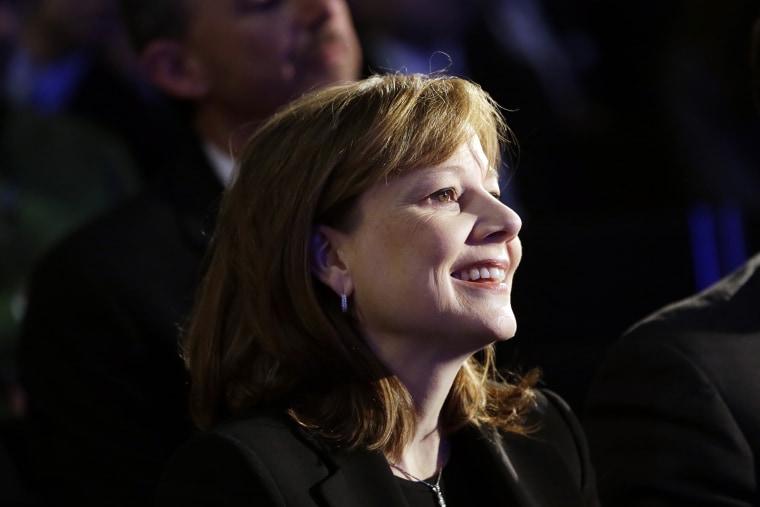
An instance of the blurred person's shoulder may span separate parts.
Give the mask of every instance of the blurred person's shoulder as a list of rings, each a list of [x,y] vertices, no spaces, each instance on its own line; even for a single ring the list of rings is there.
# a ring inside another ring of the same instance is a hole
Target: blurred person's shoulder
[[[730,274],[701,291],[667,305],[638,321],[629,328],[613,347],[642,347],[655,342],[660,343],[665,342],[682,347],[688,347],[719,335],[723,336],[743,334],[760,331],[760,313],[755,311],[760,300],[760,252],[752,257]]]

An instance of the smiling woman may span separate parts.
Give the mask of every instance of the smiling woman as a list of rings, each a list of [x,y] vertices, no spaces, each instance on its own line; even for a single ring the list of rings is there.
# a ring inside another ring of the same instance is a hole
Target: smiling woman
[[[167,466],[159,493],[159,505],[268,505],[309,506],[482,505],[496,497],[498,505],[596,506],[594,475],[586,455],[584,438],[569,408],[553,393],[535,388],[537,373],[506,381],[494,370],[493,343],[514,336],[517,322],[511,308],[512,279],[521,257],[519,216],[498,199],[501,155],[510,149],[510,135],[496,104],[476,84],[459,78],[388,75],[314,91],[281,110],[249,139],[234,183],[222,203],[207,270],[184,343],[185,359],[192,376],[192,411],[203,433],[188,442]]]

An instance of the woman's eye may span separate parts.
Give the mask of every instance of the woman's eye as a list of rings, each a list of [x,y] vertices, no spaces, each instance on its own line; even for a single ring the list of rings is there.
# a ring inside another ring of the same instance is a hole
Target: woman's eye
[[[448,202],[454,202],[456,196],[454,190],[450,188],[438,191],[431,195],[431,197],[434,201],[443,203]]]

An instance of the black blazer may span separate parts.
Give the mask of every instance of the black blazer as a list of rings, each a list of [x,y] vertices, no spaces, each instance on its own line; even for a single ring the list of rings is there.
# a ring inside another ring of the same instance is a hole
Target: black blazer
[[[166,467],[157,496],[158,507],[222,506],[339,507],[389,507],[406,505],[402,492],[382,454],[378,452],[344,452],[312,437],[281,412],[257,410],[192,439],[175,454]],[[544,507],[597,506],[594,474],[588,458],[585,441],[577,422],[567,405],[556,395],[548,391],[539,394],[537,406],[530,419],[541,423],[540,431],[529,437],[509,434],[494,436],[471,427],[462,430],[454,437],[468,452],[468,459],[478,459],[477,466],[499,481],[501,496],[493,499],[491,505]]]
[[[143,194],[74,233],[51,251],[32,276],[27,311],[20,338],[18,360],[21,382],[28,395],[28,419],[24,422],[29,445],[19,470],[33,492],[46,504],[86,506],[144,506],[150,503],[164,462],[194,431],[187,412],[187,374],[178,353],[178,331],[192,303],[213,222],[214,208],[223,191],[197,143],[190,144],[175,154],[174,165]]]
[[[598,474],[600,497],[604,504],[615,507],[642,506],[714,506],[739,507],[760,506],[760,299],[760,257],[759,253],[738,270],[707,290],[666,307],[635,325],[611,349],[591,389],[583,419]]]

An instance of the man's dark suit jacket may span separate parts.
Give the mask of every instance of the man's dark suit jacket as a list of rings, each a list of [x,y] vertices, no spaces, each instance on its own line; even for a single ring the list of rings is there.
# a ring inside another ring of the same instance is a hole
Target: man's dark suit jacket
[[[178,150],[172,167],[140,197],[130,201],[70,236],[45,258],[34,274],[19,349],[20,380],[28,395],[28,448],[19,467],[30,488],[46,505],[109,506],[144,506],[150,503],[162,466],[174,450],[193,433],[186,402],[187,376],[178,353],[179,327],[191,307],[208,239],[213,223],[214,209],[223,190],[195,139],[183,150]]]
[[[169,461],[159,488],[157,503],[158,507],[226,506],[333,507],[403,507],[408,504],[382,453],[365,451],[345,452],[312,437],[281,412],[256,410],[188,441]],[[537,407],[529,419],[540,422],[540,429],[530,436],[509,435],[489,436],[488,432],[469,427],[456,433],[454,447],[467,450],[466,464],[482,472],[473,488],[482,487],[482,481],[494,481],[499,496],[490,499],[488,505],[518,507],[544,507],[597,506],[595,479],[580,426],[567,405],[555,393],[539,393]]]
[[[114,134],[123,141],[133,158],[141,177],[146,180],[152,177],[158,172],[169,167],[182,140],[182,125],[167,99],[147,85],[134,82],[112,70],[103,62],[97,59],[92,62],[68,104],[66,110],[69,114],[89,120],[99,127]]]
[[[583,419],[599,481],[600,497],[604,505],[616,507],[639,506],[728,506],[737,507],[760,506],[760,257],[759,253],[731,275],[699,294],[666,307],[631,328],[611,350],[591,390]]]

